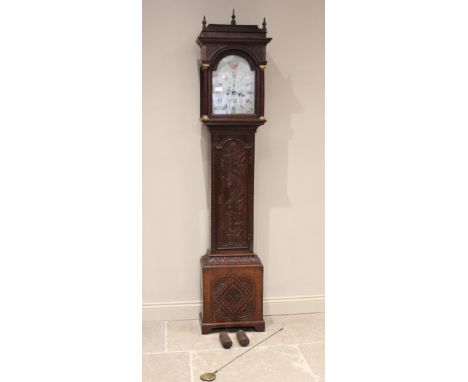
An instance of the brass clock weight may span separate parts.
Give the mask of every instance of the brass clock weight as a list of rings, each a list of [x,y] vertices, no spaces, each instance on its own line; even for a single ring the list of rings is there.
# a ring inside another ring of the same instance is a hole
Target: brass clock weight
[[[223,348],[227,349],[231,348],[233,343],[227,331],[223,331],[219,333],[219,339],[221,344]],[[240,346],[245,347],[250,343],[250,341],[245,331],[243,330],[239,330],[236,332],[236,336]]]

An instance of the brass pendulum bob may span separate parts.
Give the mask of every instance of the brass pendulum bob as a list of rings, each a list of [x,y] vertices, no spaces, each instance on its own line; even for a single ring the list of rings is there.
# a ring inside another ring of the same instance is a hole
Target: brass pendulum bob
[[[217,374],[208,372],[201,375],[200,378],[203,381],[214,381],[216,379],[216,375]]]

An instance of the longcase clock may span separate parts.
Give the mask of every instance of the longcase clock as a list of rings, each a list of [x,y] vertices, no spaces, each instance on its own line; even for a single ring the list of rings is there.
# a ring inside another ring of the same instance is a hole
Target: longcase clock
[[[266,46],[272,39],[266,37],[266,23],[264,18],[261,28],[256,25],[237,25],[234,13],[230,24],[207,24],[203,17],[202,30],[196,42],[201,48],[200,70],[201,96],[201,120],[209,129],[211,137],[211,247],[201,260],[203,307],[201,314],[201,327],[203,335],[216,328],[252,327],[258,331],[265,331],[265,324],[263,318],[263,266],[261,260],[253,251],[253,207],[255,134],[258,127],[266,122],[264,115],[264,76],[266,65]]]

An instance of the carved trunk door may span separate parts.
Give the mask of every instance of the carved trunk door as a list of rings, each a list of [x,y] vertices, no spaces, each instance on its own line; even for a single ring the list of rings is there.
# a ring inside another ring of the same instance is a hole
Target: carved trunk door
[[[254,133],[235,134],[213,133],[212,158],[213,169],[212,180],[212,253],[228,254],[228,252],[251,253],[253,245],[253,189]]]

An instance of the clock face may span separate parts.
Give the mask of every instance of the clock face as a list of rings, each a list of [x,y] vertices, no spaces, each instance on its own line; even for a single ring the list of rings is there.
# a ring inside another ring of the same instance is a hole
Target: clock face
[[[230,115],[235,114],[255,114],[255,71],[251,70],[249,63],[242,57],[234,55],[230,55],[223,58],[219,63],[216,71],[212,72],[212,113],[216,115],[221,115],[226,114]]]

